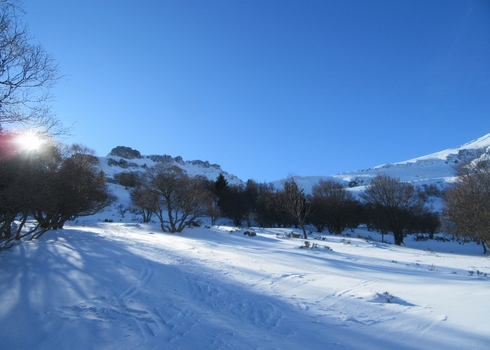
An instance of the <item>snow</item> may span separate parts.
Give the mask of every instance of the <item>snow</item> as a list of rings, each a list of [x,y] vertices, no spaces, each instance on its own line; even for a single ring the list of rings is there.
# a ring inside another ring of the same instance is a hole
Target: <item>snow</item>
[[[23,243],[1,254],[0,287],[0,342],[2,349],[355,349],[489,349],[488,315],[490,311],[490,258],[482,254],[482,246],[453,242],[415,241],[408,236],[405,247],[382,243],[375,233],[359,229],[349,237],[311,234],[310,248],[305,248],[304,239],[286,238],[291,229],[255,229],[257,237],[244,236],[243,231],[226,225],[186,229],[180,234],[162,233],[156,224],[140,224],[132,222],[103,223],[90,218],[60,230],[47,232],[39,241]]]
[[[333,175],[329,177],[321,176],[311,176],[298,178],[298,184],[300,182],[306,193],[310,191],[312,186],[320,179],[334,179],[342,183],[347,186],[352,181],[357,181],[361,190],[368,184],[372,178],[381,173],[391,176],[418,186],[429,185],[436,185],[441,188],[451,183],[455,180],[455,172],[454,167],[458,164],[463,161],[481,157],[490,158],[490,133],[477,139],[467,143],[459,147],[447,149],[442,151],[401,162],[385,164],[371,168],[341,173]]]
[[[487,319],[490,312],[490,256],[482,254],[482,247],[472,243],[461,244],[456,241],[416,241],[408,236],[403,247],[381,242],[379,234],[360,228],[348,235],[338,236],[311,234],[309,240],[289,238],[291,229],[270,229],[246,228],[258,234],[253,237],[243,235],[244,230],[225,225],[187,228],[180,234],[162,233],[158,224],[140,224],[128,211],[123,218],[117,206],[130,206],[129,190],[110,182],[109,189],[119,200],[104,212],[70,223],[64,230],[49,231],[37,241],[25,241],[8,251],[0,252],[0,349],[343,349],[490,349],[490,336]],[[308,194],[319,179],[339,181],[347,186],[352,181],[357,182],[350,190],[357,194],[380,172],[418,185],[435,184],[442,188],[454,179],[453,165],[467,156],[490,156],[490,134],[462,146],[403,162],[329,176],[295,177],[296,181]],[[147,158],[127,160],[129,167],[109,166],[109,158],[101,157],[101,168],[109,178],[122,171],[140,171],[156,163]],[[202,175],[213,181],[221,171],[221,167],[198,162],[173,161],[190,175]],[[223,171],[230,183],[239,184],[243,181]],[[430,205],[440,209],[440,199],[432,199]],[[275,181],[276,187],[282,187],[282,181]]]
[[[99,165],[100,169],[109,177],[113,178],[117,173],[130,171],[143,173],[147,167],[154,166],[159,163],[154,161],[147,156],[142,158],[135,158],[127,159],[117,156],[109,156],[105,157],[99,157],[100,164]],[[214,182],[220,173],[226,178],[229,183],[239,185],[244,183],[234,175],[228,173],[222,170],[220,166],[197,160],[191,161],[183,161],[178,162],[171,158],[171,165],[181,168],[184,172],[190,176],[200,175]],[[128,164],[124,168],[115,164],[110,165],[110,160],[117,162],[123,160]]]

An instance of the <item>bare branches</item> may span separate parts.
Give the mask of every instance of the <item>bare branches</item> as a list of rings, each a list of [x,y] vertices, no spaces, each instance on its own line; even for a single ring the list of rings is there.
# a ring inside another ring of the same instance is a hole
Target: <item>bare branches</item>
[[[300,189],[295,180],[291,175],[284,183],[284,195],[282,205],[283,210],[295,220],[300,226],[303,232],[304,239],[307,239],[307,233],[306,235],[305,225],[308,219],[312,215],[311,205],[304,193],[303,189]]]
[[[320,180],[317,184],[312,187],[312,198],[311,198],[313,213],[311,221],[317,228],[321,232],[326,226],[330,233],[341,234],[347,227],[351,226],[357,227],[359,219],[359,204],[355,199],[351,192],[348,192],[340,183],[330,180]]]
[[[161,163],[148,169],[143,176],[142,185],[133,190],[132,197],[133,205],[140,209],[149,219],[153,213],[159,218],[161,228],[165,232],[180,232],[198,218],[204,216],[209,203],[213,200],[212,193],[204,187],[203,183],[197,178],[188,177],[180,168]]]
[[[399,245],[403,244],[404,236],[409,228],[411,222],[415,216],[422,214],[424,209],[423,204],[413,185],[407,183],[401,182],[398,178],[394,178],[384,174],[379,174],[374,178],[361,197],[370,209],[370,214],[375,217],[376,225],[380,229],[393,232],[395,240],[395,244]]]
[[[444,213],[446,221],[445,226],[446,230],[456,235],[470,237],[482,243],[485,251],[489,248],[490,242],[490,166],[487,161],[482,160],[474,164],[467,164],[463,165],[457,169],[458,178],[451,188],[447,190],[445,194]]]
[[[18,14],[23,11],[19,8],[17,1],[0,1],[0,125],[13,125],[34,128],[42,128],[55,135],[64,133],[68,130],[63,128],[58,120],[51,115],[48,104],[52,99],[50,89],[58,79],[58,67],[52,56],[47,53],[41,45],[31,43],[32,39],[26,27],[20,20]]]
[[[83,146],[77,145],[65,147],[55,143],[46,143],[38,151],[28,151],[2,146],[11,143],[11,135],[0,133],[0,245],[5,241],[12,239],[18,240],[29,235],[31,239],[36,239],[49,229],[62,228],[65,222],[81,216],[93,215],[109,205],[115,199],[109,194],[105,181],[105,175],[97,169],[98,158],[94,157],[92,151]],[[33,217],[38,223],[37,227],[27,233],[21,234],[22,229],[28,217]]]

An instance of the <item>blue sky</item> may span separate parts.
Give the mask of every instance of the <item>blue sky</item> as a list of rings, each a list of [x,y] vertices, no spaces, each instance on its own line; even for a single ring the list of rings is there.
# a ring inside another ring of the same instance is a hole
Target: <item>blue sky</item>
[[[436,0],[387,1],[311,0],[202,1],[124,0],[24,0],[25,20],[34,36],[57,61],[64,76],[54,88],[53,110],[66,125],[73,125],[72,135],[64,141],[83,143],[104,157],[113,147],[123,145],[137,149],[143,154],[167,154],[188,160],[199,159],[220,164],[224,170],[244,180],[273,181],[289,175],[327,175],[405,160],[463,144],[490,132],[490,1]]]

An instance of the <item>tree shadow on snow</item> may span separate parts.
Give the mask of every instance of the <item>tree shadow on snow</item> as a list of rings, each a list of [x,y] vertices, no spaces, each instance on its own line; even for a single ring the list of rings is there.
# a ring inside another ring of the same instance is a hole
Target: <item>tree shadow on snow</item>
[[[48,232],[40,242],[26,242],[2,255],[0,277],[0,328],[0,342],[5,349],[47,349],[56,348],[85,349],[89,348],[144,349],[217,349],[222,348],[245,349],[255,348],[270,349],[327,349],[335,345],[347,349],[410,349],[419,347],[394,334],[383,336],[368,325],[353,324],[348,317],[343,320],[330,314],[322,316],[300,308],[282,299],[255,291],[249,286],[239,284],[220,272],[173,250],[166,251],[163,246],[155,247],[151,257],[142,256],[132,250],[129,242],[117,241],[100,236],[95,233],[74,229]],[[437,348],[451,330],[446,328],[444,332],[423,338],[423,348]],[[457,335],[472,338],[476,336],[456,330]],[[353,264],[349,268],[354,270],[360,267]],[[168,263],[168,255],[174,263]]]

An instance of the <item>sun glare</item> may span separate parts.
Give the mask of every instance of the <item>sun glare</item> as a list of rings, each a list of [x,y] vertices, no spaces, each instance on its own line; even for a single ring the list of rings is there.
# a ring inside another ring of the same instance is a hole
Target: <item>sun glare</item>
[[[38,150],[41,146],[43,142],[43,140],[37,136],[35,135],[29,134],[25,134],[17,137],[17,143],[24,149],[30,151]]]

